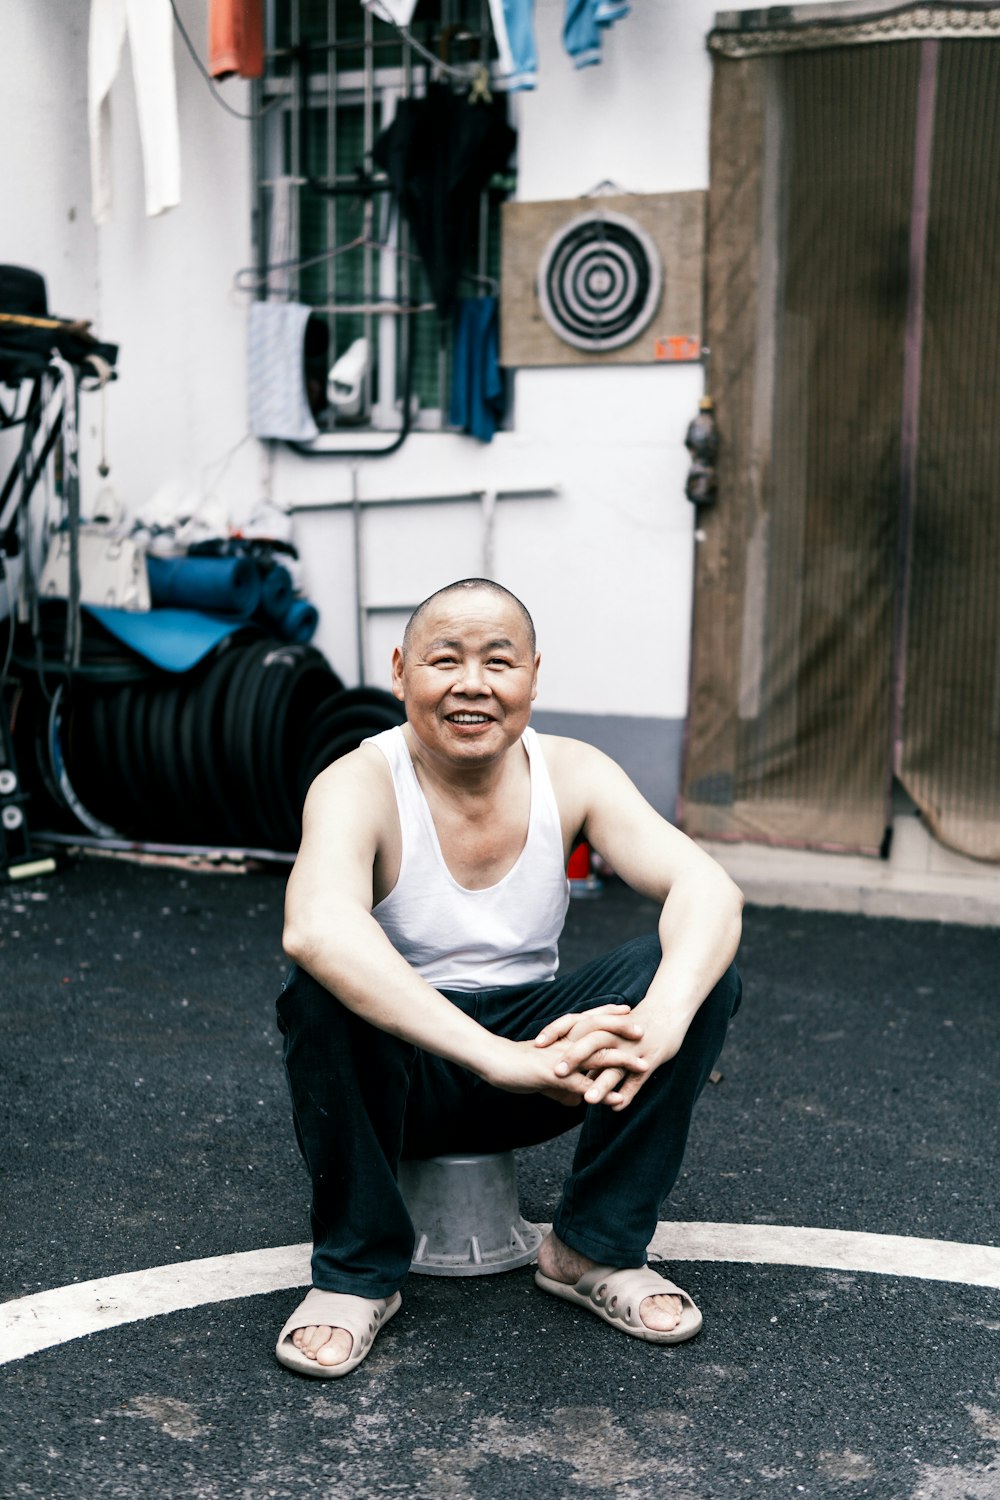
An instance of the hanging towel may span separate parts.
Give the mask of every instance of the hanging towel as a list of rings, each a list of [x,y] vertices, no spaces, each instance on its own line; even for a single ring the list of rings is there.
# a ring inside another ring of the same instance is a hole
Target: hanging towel
[[[88,58],[88,120],[90,140],[93,218],[99,224],[110,220],[112,203],[110,91],[119,70],[126,33],[129,39],[145,179],[145,203],[147,216],[155,216],[180,202],[180,148],[173,46],[173,18],[169,0],[91,0]]]
[[[268,299],[275,301],[287,301],[292,299],[295,281],[296,248],[298,244],[298,189],[289,175],[280,175],[273,182],[271,207],[266,288]]]
[[[307,328],[311,314],[310,307],[297,303],[253,302],[250,308],[249,339],[249,401],[251,430],[255,437],[309,442],[318,436],[318,429],[310,407],[306,388],[305,355]]]
[[[599,64],[601,60],[601,27],[598,21],[598,0],[566,0],[563,31],[563,41],[565,49],[578,69]]]
[[[508,92],[534,89],[537,79],[537,54],[534,31],[534,0],[489,0],[492,27],[497,46],[502,87]]]
[[[577,69],[600,64],[602,33],[630,13],[630,0],[566,0],[563,33],[564,46]]]
[[[209,0],[209,70],[213,77],[224,78],[236,75],[245,78],[257,78],[263,76],[264,40],[262,0]]]
[[[455,314],[452,381],[449,419],[453,425],[485,442],[490,442],[503,415],[503,379],[499,364],[498,303],[494,296],[459,301]]]

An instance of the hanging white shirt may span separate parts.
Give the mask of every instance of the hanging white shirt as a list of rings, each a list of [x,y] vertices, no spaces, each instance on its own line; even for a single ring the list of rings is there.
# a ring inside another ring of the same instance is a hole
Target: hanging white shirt
[[[93,218],[99,224],[110,220],[112,202],[110,90],[119,71],[126,34],[129,41],[145,177],[145,204],[147,216],[154,216],[180,203],[180,148],[174,61],[173,16],[169,0],[91,0],[88,61],[88,118],[90,142]]]

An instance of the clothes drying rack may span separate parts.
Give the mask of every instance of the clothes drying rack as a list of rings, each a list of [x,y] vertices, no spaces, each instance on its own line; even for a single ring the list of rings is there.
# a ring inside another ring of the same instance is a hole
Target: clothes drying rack
[[[58,454],[62,518],[69,540],[69,590],[64,657],[58,669],[70,675],[79,667],[81,646],[79,546],[80,499],[78,421],[80,391],[91,383],[102,386],[114,377],[118,347],[95,340],[86,323],[0,310],[0,388],[8,394],[0,404],[0,430],[21,427],[21,441],[0,487],[0,580],[6,585],[9,639],[0,656],[0,879],[21,879],[53,870],[54,860],[37,856],[32,845],[25,806],[27,802],[16,763],[11,735],[9,676],[18,611],[10,580],[10,562],[19,557],[23,572],[21,594],[34,639],[38,640],[38,610],[30,503],[53,458]]]

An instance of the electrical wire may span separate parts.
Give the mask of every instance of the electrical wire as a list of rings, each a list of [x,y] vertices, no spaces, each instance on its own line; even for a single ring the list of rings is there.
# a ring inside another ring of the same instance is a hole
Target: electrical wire
[[[232,116],[243,121],[253,121],[261,119],[283,101],[280,94],[260,111],[242,112],[237,110],[224,99],[211,75],[203,63],[181,20],[175,0],[170,0],[171,8],[176,26],[198,70],[205,80],[216,102]]]
[[[201,471],[201,480],[207,498],[211,498],[215,495],[225,476],[237,452],[250,440],[252,434],[249,428],[242,437],[222,456],[202,466]],[[209,483],[206,477],[212,469],[220,465],[221,469],[217,476]]]
[[[284,96],[279,95],[260,110],[247,112],[238,111],[224,99],[211,75],[202,61],[178,13],[176,0],[169,0],[176,26],[198,70],[204,79],[217,103],[233,117],[245,121],[255,121],[263,118],[284,101]],[[459,66],[447,63],[415,38],[410,29],[396,22],[392,16],[378,4],[378,0],[370,0],[370,9],[377,18],[397,30],[411,48],[439,71],[463,82],[469,82],[472,69],[483,70],[483,63],[472,63]]]

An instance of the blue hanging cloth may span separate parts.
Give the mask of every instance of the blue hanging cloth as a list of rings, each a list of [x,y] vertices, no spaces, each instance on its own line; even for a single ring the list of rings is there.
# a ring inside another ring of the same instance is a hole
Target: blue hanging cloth
[[[602,33],[630,13],[630,0],[566,0],[563,33],[564,46],[577,69],[600,64]]]
[[[504,384],[499,362],[499,323],[497,298],[490,296],[458,301],[455,312],[451,396],[449,418],[451,424],[485,442],[490,442],[502,419],[504,403]]]

